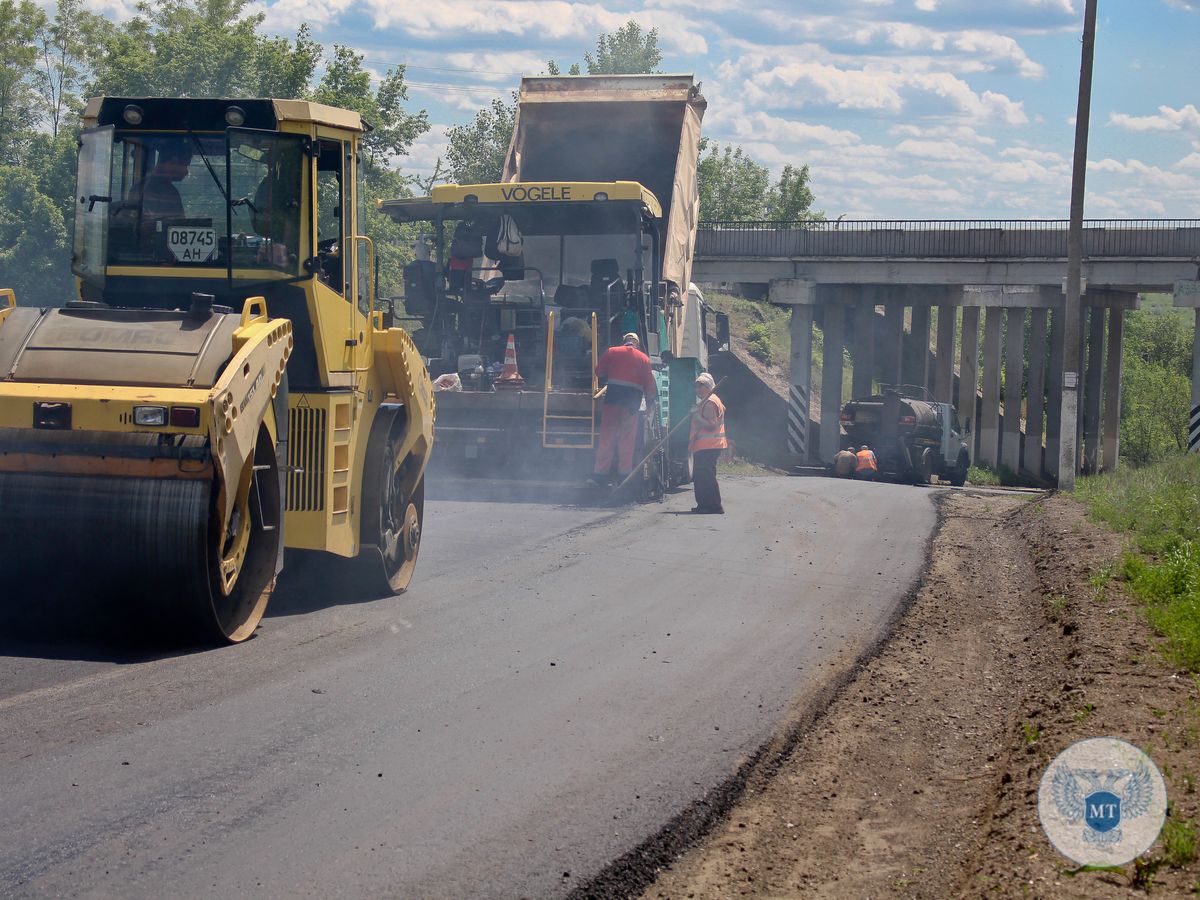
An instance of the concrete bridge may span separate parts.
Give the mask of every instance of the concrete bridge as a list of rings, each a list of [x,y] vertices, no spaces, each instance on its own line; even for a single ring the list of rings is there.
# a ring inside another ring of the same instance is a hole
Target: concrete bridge
[[[767,288],[771,302],[792,307],[788,451],[798,463],[827,463],[838,448],[844,376],[842,348],[850,349],[852,397],[870,393],[873,381],[925,385],[938,400],[955,403],[972,433],[973,459],[1046,478],[1057,478],[1063,349],[1062,321],[1068,233],[1067,221],[908,220],[799,223],[703,223],[698,236],[693,274],[696,282],[753,284]],[[1119,419],[1124,313],[1138,306],[1140,292],[1175,292],[1177,306],[1200,306],[1200,220],[1093,220],[1085,223],[1080,343],[1083,372],[1074,374],[1080,387],[1079,465],[1086,471],[1115,468],[1119,457]],[[813,324],[821,328],[825,347],[821,394],[823,409],[819,433],[810,433]],[[1200,320],[1194,350],[1191,447],[1200,450]]]

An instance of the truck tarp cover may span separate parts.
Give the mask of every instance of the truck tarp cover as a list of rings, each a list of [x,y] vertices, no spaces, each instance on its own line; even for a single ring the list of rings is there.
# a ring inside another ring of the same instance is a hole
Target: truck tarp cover
[[[698,215],[697,162],[702,118],[706,105],[691,76],[631,75],[627,76],[547,76],[523,78],[520,91],[518,115],[503,174],[504,181],[636,181],[653,191],[663,209],[663,277],[678,288],[680,302],[686,301]]]

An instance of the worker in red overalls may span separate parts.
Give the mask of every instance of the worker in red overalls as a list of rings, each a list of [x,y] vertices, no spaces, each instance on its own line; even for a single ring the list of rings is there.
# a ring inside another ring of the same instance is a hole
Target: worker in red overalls
[[[657,387],[648,357],[639,349],[640,341],[636,333],[624,334],[622,345],[607,349],[596,366],[596,375],[607,382],[601,413],[599,438],[592,483],[605,484],[610,478],[615,456],[618,470],[617,483],[623,481],[633,470],[639,411],[645,398],[648,414],[654,414],[657,407]]]

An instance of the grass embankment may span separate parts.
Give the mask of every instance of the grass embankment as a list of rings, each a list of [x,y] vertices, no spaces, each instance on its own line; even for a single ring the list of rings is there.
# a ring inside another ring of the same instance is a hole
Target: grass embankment
[[[1075,496],[1088,506],[1093,517],[1115,529],[1133,534],[1140,553],[1127,554],[1121,572],[1136,596],[1144,602],[1148,620],[1166,639],[1164,654],[1170,662],[1193,672],[1200,672],[1200,455],[1191,454],[1172,458],[1150,467],[1121,469],[1111,474],[1081,479]]]
[[[713,308],[729,316],[731,335],[745,341],[748,352],[765,365],[786,365],[790,352],[789,314],[787,310],[765,302],[750,300],[716,292],[712,292],[705,295],[706,302]]]

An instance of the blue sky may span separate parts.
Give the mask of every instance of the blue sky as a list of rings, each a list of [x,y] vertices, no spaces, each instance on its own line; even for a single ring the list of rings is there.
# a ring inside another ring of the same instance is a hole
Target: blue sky
[[[809,164],[818,206],[831,216],[918,218],[1067,217],[1083,0],[612,0],[573,3],[562,0],[259,0],[271,30],[288,35],[306,20],[319,41],[351,44],[380,73],[393,63],[408,63],[414,107],[426,107],[435,126],[403,163],[408,170],[426,175],[445,146],[445,127],[471,119],[474,110],[516,87],[520,74],[542,72],[548,58],[565,64],[582,58],[600,32],[614,29],[630,18],[659,29],[664,71],[695,73],[709,101],[704,133],[717,141],[737,143],[777,172],[785,163]],[[1086,212],[1088,217],[1200,217],[1200,0],[1100,0]]]

